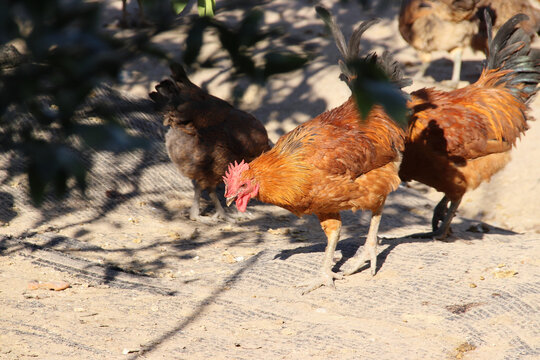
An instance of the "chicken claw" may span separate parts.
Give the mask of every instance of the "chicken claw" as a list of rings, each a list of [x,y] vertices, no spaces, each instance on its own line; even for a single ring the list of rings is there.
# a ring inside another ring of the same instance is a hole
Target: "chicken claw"
[[[370,247],[364,247],[362,253],[357,253],[354,257],[350,259],[347,266],[345,271],[342,273],[346,276],[351,275],[356,272],[361,268],[370,260],[370,266],[371,274],[375,275],[377,264],[377,257],[376,248]]]
[[[327,236],[327,246],[325,250],[324,258],[322,266],[320,270],[321,275],[312,281],[297,286],[308,286],[302,293],[302,295],[306,294],[322,286],[329,286],[335,289],[334,279],[342,279],[343,275],[340,273],[336,273],[331,270],[334,265],[334,260],[333,260],[336,247],[339,238],[341,226],[341,220],[339,212],[334,214],[317,214],[323,230]]]
[[[416,233],[409,236],[409,237],[417,239],[429,239],[442,240],[446,239],[448,235],[452,233],[451,228],[450,229],[449,227],[447,232],[443,231],[446,229],[442,228],[440,228],[435,231],[423,233]]]
[[[367,261],[370,261],[370,266],[371,274],[375,276],[377,265],[377,243],[378,245],[377,233],[381,218],[381,212],[377,212],[372,215],[370,223],[370,228],[364,245],[362,249],[358,249],[355,255],[349,260],[349,264],[344,272],[344,275],[350,275],[362,268]]]
[[[308,287],[302,291],[302,296],[317,289],[320,287],[325,286],[331,287],[335,289],[334,279],[340,280],[344,278],[342,273],[337,273],[330,271],[325,271],[323,270],[320,276],[316,278],[311,281],[297,285],[296,287]]]
[[[432,221],[432,232],[424,233],[418,233],[410,235],[410,237],[415,238],[428,238],[440,240],[444,240],[446,237],[452,233],[450,226],[452,220],[454,216],[461,201],[460,199],[454,201],[450,201],[445,195],[443,198],[434,209],[434,213]],[[450,207],[447,207],[449,201],[450,203]]]
[[[218,223],[223,220],[230,223],[236,223],[237,221],[231,216],[225,212],[214,189],[209,191],[209,196],[213,203],[216,211],[212,216],[204,216],[200,215],[200,199],[202,191],[201,187],[194,181],[193,183],[194,189],[194,197],[192,205],[189,212],[189,216],[190,220],[196,221],[205,224],[209,225],[213,225]]]
[[[237,221],[233,218],[227,215],[223,215],[219,213],[216,212],[216,213],[210,216],[206,216],[200,215],[193,216],[190,214],[189,218],[191,219],[190,220],[199,222],[203,224],[210,225],[214,225],[219,223],[223,221],[230,223],[236,223]]]

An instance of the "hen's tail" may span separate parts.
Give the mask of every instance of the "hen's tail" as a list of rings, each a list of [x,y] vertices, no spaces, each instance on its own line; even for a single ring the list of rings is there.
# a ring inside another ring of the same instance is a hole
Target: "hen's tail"
[[[341,72],[340,79],[344,81],[350,86],[352,81],[357,75],[354,66],[350,66],[351,63],[360,59],[367,62],[375,63],[387,75],[391,82],[400,88],[410,85],[412,80],[405,77],[401,66],[392,56],[387,50],[383,52],[382,56],[379,56],[375,53],[371,53],[363,58],[360,57],[360,43],[363,33],[369,28],[380,21],[380,19],[374,19],[362,22],[353,32],[347,45],[344,35],[341,30],[328,10],[321,6],[316,6],[316,10],[318,14],[329,28],[335,40],[337,48],[345,61],[339,60]]]
[[[156,91],[149,93],[149,97],[154,101],[157,110],[165,113],[164,121],[164,125],[171,125],[172,122],[179,123],[185,123],[192,120],[182,112],[179,106],[190,101],[192,102],[197,100],[196,94],[202,90],[190,81],[182,65],[173,62],[170,66],[172,75],[170,79],[163,80],[159,84],[155,86]]]
[[[182,65],[173,62],[170,66],[172,74],[171,78],[175,81],[168,79],[162,81],[155,87],[156,91],[150,93],[149,96],[156,104],[159,110],[161,110],[174,103],[180,103],[184,101],[187,101],[190,93],[199,88],[190,81]]]
[[[530,37],[517,25],[528,18],[525,14],[517,14],[507,21],[498,31],[495,37],[492,36],[492,22],[489,14],[486,10],[485,15],[488,34],[488,51],[487,62],[480,78],[475,85],[486,86],[505,86],[516,98],[525,103],[529,101],[537,92],[540,79],[540,61],[532,57],[530,45],[531,41]]]

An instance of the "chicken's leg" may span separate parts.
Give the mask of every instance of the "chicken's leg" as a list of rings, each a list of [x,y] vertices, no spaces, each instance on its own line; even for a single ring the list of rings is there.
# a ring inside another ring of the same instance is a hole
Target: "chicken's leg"
[[[411,235],[411,237],[416,238],[432,238],[440,240],[444,240],[448,235],[450,229],[450,225],[453,218],[461,201],[461,198],[455,201],[450,201],[445,195],[435,208],[433,217],[432,222],[432,227],[433,231],[426,233],[419,233]],[[449,201],[451,206],[447,207]],[[439,221],[441,223],[439,226]]]
[[[200,199],[202,191],[201,187],[200,187],[196,181],[192,181],[192,182],[194,189],[194,196],[192,205],[190,209],[189,216],[190,220],[199,220],[200,216]]]
[[[334,279],[341,279],[342,275],[331,270],[334,265],[334,254],[340,233],[341,225],[340,213],[335,214],[319,214],[318,216],[321,226],[327,237],[327,245],[325,251],[323,263],[321,269],[321,275],[309,283],[298,285],[301,286],[308,286],[301,294],[306,294],[324,285],[334,287]]]
[[[431,55],[428,53],[420,52],[419,55],[421,62],[420,68],[419,68],[417,72],[414,76],[414,79],[420,79],[424,77],[427,70],[431,62]]]
[[[127,16],[128,16],[127,9],[127,0],[122,0],[122,17],[120,21],[120,26],[124,28],[130,27],[129,26]],[[138,22],[138,26],[143,26],[148,24],[145,19],[143,5],[142,0],[137,0],[138,6],[138,15],[139,17]]]
[[[200,222],[206,224],[213,224],[218,223],[220,219],[232,222],[236,221],[227,215],[220,202],[215,189],[209,190],[209,196],[213,203],[216,209],[216,213],[211,216],[204,216],[200,215],[200,201],[202,189],[197,182],[193,180],[194,194],[193,202],[189,214],[189,219]]]
[[[355,255],[349,260],[349,264],[344,272],[344,275],[351,275],[360,269],[368,261],[370,261],[370,266],[371,274],[375,276],[377,265],[377,246],[378,242],[377,237],[378,230],[382,214],[382,208],[373,214],[370,223],[370,227],[363,247],[358,249]]]
[[[432,220],[432,231],[436,231],[439,227],[439,222],[443,222],[447,214],[448,210],[448,203],[450,200],[445,196],[444,196],[434,209]]]
[[[137,0],[139,9],[138,10],[139,21],[139,25],[143,25],[146,24],[146,20],[144,14],[143,1],[141,0]]]
[[[453,56],[453,70],[451,82],[457,88],[459,84],[461,74],[462,58],[463,49],[460,47],[457,48],[451,51],[451,53]]]
[[[215,189],[209,191],[209,196],[213,202],[216,210],[215,214],[211,217],[212,220],[217,221],[220,219],[230,222],[236,222],[236,220],[229,216],[225,211],[220,202],[216,192]]]

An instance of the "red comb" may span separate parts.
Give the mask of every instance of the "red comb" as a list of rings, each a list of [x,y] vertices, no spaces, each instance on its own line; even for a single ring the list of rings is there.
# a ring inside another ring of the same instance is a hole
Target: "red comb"
[[[227,183],[236,176],[237,176],[247,169],[249,169],[249,164],[243,160],[239,163],[235,162],[229,164],[227,170],[223,179],[224,182]]]

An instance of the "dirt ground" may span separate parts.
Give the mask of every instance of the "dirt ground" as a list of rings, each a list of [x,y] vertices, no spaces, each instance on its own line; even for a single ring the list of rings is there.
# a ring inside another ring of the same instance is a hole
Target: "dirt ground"
[[[0,188],[0,307],[0,359],[380,359],[540,359],[540,187],[540,122],[530,122],[530,129],[514,149],[512,162],[490,181],[465,197],[453,225],[453,235],[445,242],[414,239],[406,235],[428,229],[433,207],[442,195],[420,184],[403,185],[389,197],[381,222],[378,273],[373,277],[366,270],[336,282],[336,289],[322,288],[303,296],[295,285],[315,275],[321,263],[326,240],[315,217],[298,218],[277,207],[254,202],[248,209],[251,213],[236,224],[221,223],[211,226],[188,220],[187,213],[192,197],[191,183],[179,175],[167,159],[158,124],[148,130],[154,138],[152,150],[121,155],[95,153],[90,195],[86,201],[76,194],[61,202],[47,202],[41,211],[32,207],[26,195],[26,180],[21,175]],[[325,110],[341,104],[350,95],[346,85],[338,80],[338,53],[315,13],[312,0],[264,2],[265,24],[285,27],[287,43],[316,55],[304,69],[271,79],[263,88],[249,87],[241,106],[263,121],[274,141],[285,132]],[[420,60],[397,33],[397,5],[365,13],[356,2],[324,1],[337,17],[347,36],[360,21],[377,15],[383,20],[366,33],[365,49],[389,50],[404,64],[409,75],[414,74]],[[125,66],[121,84],[114,88],[128,99],[126,104],[138,104],[132,112],[120,114],[126,118],[159,124],[159,117],[147,111],[146,93],[169,72],[165,64],[142,58]],[[335,264],[338,270],[365,240],[370,214],[344,212],[344,227]],[[229,64],[222,56],[214,68],[197,71],[191,78],[217,96],[232,99]],[[415,82],[411,89],[440,85],[451,76],[451,64],[442,52],[423,78]],[[177,28],[155,38],[155,43],[178,56],[185,36],[186,24],[182,19]],[[483,55],[466,52],[462,78],[472,82],[478,75]],[[34,279],[42,282],[65,281],[71,286],[65,290],[28,289]],[[107,1],[110,21],[118,18],[121,1]],[[215,39],[209,38],[202,58],[216,49]],[[540,118],[540,99],[531,104],[533,116]],[[233,22],[240,12],[232,10],[222,15]],[[0,161],[0,180],[6,179],[5,160]],[[209,201],[203,203],[206,212],[213,211]]]

